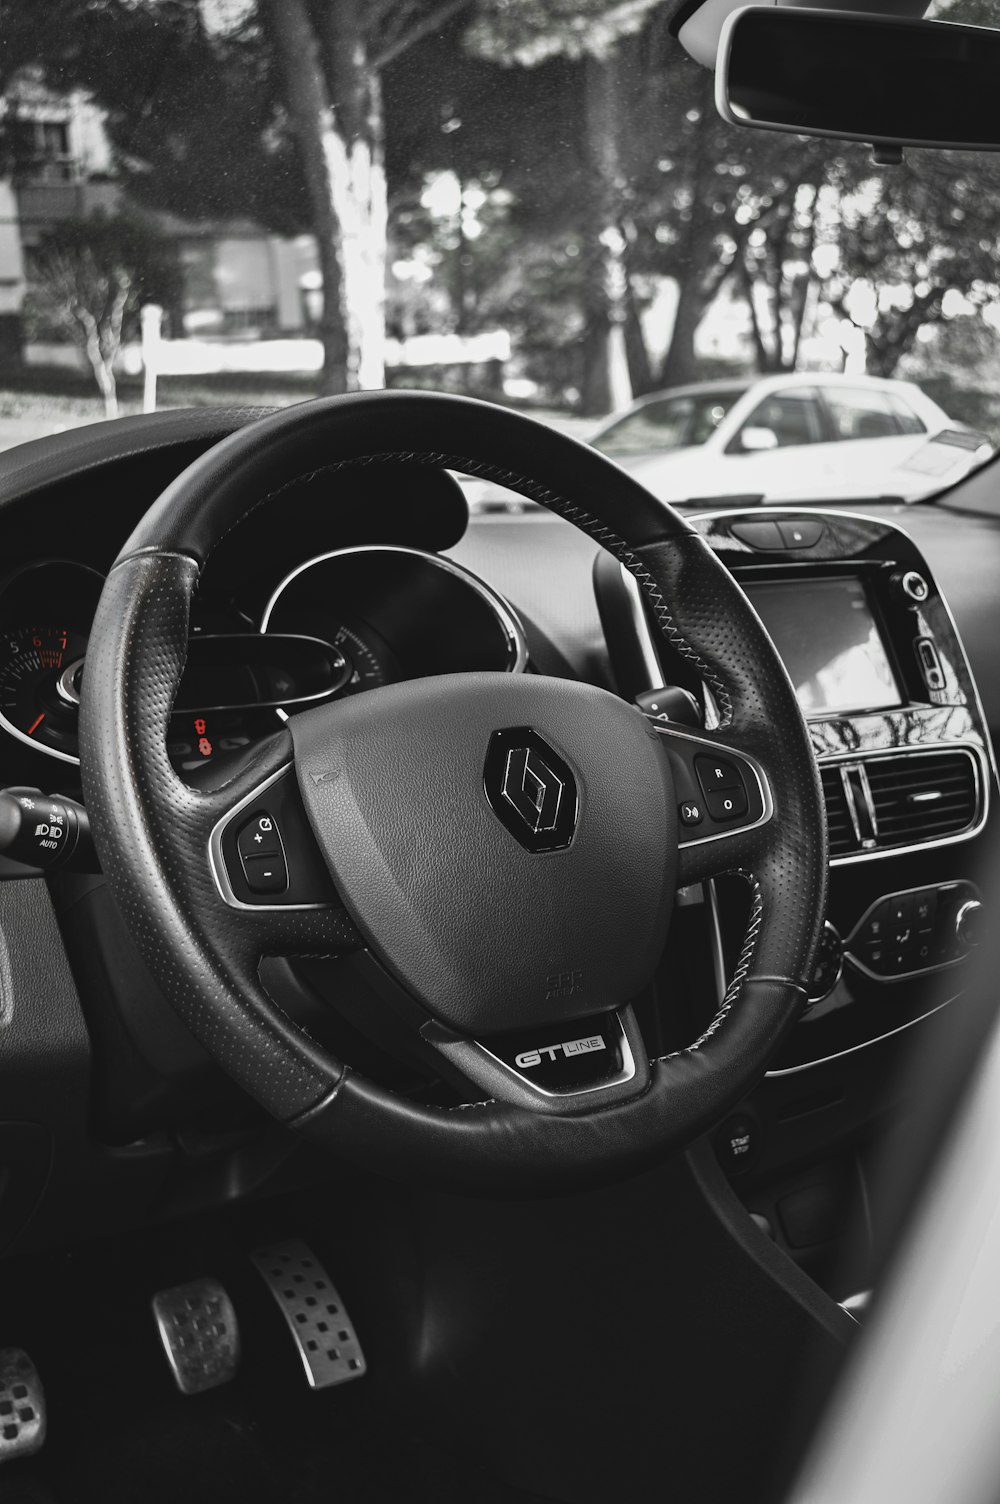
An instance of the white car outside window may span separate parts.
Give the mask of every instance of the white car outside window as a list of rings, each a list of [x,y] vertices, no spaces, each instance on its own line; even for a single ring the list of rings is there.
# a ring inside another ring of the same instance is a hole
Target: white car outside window
[[[888,495],[914,500],[958,479],[990,452],[985,438],[980,445],[916,386],[866,377],[848,378],[818,373],[807,377],[774,377],[743,384],[709,383],[648,397],[604,425],[591,438],[596,447],[633,471],[653,492],[670,501],[706,500],[733,496],[762,497],[767,501],[852,499]]]

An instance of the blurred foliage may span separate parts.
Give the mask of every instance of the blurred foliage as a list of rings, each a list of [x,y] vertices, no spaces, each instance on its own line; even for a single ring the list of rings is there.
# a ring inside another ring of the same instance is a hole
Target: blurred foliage
[[[253,219],[281,233],[297,233],[308,226],[309,215],[297,150],[287,128],[275,62],[257,27],[243,27],[219,37],[206,29],[201,0],[48,0],[40,7],[31,0],[0,0],[0,86],[25,67],[41,66],[46,82],[56,89],[85,89],[107,110],[106,127],[115,156],[116,172],[132,199],[188,220]]]
[[[580,59],[589,55],[606,61],[624,37],[639,33],[662,0],[618,0],[618,4],[602,0],[480,0],[477,14],[468,29],[466,40],[470,51],[504,67],[515,65],[531,67],[558,56]]]
[[[44,232],[31,252],[30,287],[23,314],[29,336],[42,339],[63,336],[78,346],[88,359],[109,416],[117,415],[117,393],[114,366],[124,336],[134,331],[141,304],[151,302],[169,305],[177,299],[178,270],[173,248],[149,222],[131,211],[113,215],[97,213],[85,219],[66,218]]]
[[[874,167],[867,147],[730,128],[713,109],[711,76],[691,62],[667,33],[668,6],[649,0],[459,0],[446,4],[373,1],[363,9],[367,38],[375,41],[384,102],[391,236],[388,323],[392,335],[505,327],[515,342],[522,372],[553,398],[584,387],[588,332],[597,318],[625,319],[635,389],[708,375],[696,331],[721,294],[737,295],[747,310],[746,358],[764,371],[800,362],[803,339],[823,316],[864,340],[869,369],[987,390],[998,374],[988,355],[998,336],[982,315],[1000,302],[1000,163],[995,157],[912,152],[901,168]],[[184,220],[246,220],[287,235],[308,228],[312,214],[272,47],[247,3],[231,25],[208,27],[200,0],[0,0],[0,82],[39,62],[53,87],[85,87],[105,106],[117,170],[133,202]],[[938,18],[990,25],[1000,22],[997,0],[953,0],[936,8]],[[593,100],[609,79],[614,84],[607,153],[595,152]],[[674,325],[656,323],[667,278],[681,289]],[[444,212],[427,191],[444,173],[454,185],[454,209]],[[608,303],[609,259],[622,271],[623,286]],[[310,0],[317,22],[328,0]]]

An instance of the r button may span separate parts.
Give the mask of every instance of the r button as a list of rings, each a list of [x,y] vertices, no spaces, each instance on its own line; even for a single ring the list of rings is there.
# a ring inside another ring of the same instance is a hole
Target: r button
[[[703,791],[707,794],[713,790],[742,788],[742,781],[739,771],[733,763],[723,758],[715,758],[698,755],[695,759],[695,769]]]

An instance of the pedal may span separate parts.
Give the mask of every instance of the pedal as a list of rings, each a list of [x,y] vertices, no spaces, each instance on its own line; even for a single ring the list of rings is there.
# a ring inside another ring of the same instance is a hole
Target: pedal
[[[0,1349],[0,1463],[30,1456],[41,1448],[46,1436],[46,1405],[40,1377],[30,1357],[21,1348]]]
[[[232,1381],[240,1360],[239,1331],[234,1308],[223,1286],[214,1279],[204,1278],[159,1292],[153,1297],[152,1308],[166,1356],[178,1388],[185,1395],[197,1394]]]
[[[292,1334],[311,1389],[320,1389],[361,1377],[366,1370],[365,1359],[355,1330],[341,1298],[325,1269],[308,1246],[299,1240],[288,1240],[259,1248],[251,1252],[250,1258],[272,1293]]]

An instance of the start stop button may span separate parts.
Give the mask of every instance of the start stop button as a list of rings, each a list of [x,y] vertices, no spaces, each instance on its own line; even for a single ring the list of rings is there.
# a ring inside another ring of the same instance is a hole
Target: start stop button
[[[747,1170],[759,1152],[760,1129],[756,1121],[747,1114],[737,1114],[727,1120],[719,1130],[715,1139],[716,1152],[723,1169],[730,1174],[738,1174]]]

